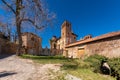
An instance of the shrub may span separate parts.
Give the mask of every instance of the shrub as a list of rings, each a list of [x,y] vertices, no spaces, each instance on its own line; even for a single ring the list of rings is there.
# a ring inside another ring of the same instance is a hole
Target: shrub
[[[94,72],[99,73],[97,72],[101,73],[100,68],[102,59],[103,60],[107,60],[107,58],[106,57],[95,54],[95,55],[90,56],[86,59],[83,61],[88,62],[90,63],[90,67]]]
[[[109,59],[109,61],[108,62],[111,68],[111,75],[115,77],[119,76],[120,78],[120,58],[112,58],[114,59]]]
[[[94,55],[90,56],[86,59],[84,61],[89,63],[90,64],[90,68],[95,72],[97,72],[101,73],[100,67],[101,65],[101,61],[103,60],[107,60],[107,62],[109,65],[111,69],[111,76],[118,77],[120,77],[120,58],[115,58],[109,59],[103,56],[97,55]]]

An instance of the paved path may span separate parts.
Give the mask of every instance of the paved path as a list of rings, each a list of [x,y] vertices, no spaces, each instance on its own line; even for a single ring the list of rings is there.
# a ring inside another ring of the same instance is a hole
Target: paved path
[[[1,59],[0,57],[0,80],[48,80],[50,79],[52,75],[48,74],[48,73],[50,69],[54,71],[58,71],[60,69],[60,65],[58,64],[48,64],[42,65],[34,63],[32,60],[24,59],[22,59],[14,55],[4,58]]]

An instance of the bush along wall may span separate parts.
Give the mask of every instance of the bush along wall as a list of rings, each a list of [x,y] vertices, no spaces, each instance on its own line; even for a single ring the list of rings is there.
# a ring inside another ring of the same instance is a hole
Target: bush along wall
[[[114,59],[109,59],[108,64],[110,65],[111,71],[111,76],[113,76],[119,78],[118,80],[120,80],[120,58],[112,58]]]
[[[120,58],[115,58],[109,59],[103,56],[97,55],[93,55],[84,60],[86,62],[90,63],[90,67],[94,72],[98,73],[107,74],[105,75],[110,75],[117,78],[117,80],[120,80]]]

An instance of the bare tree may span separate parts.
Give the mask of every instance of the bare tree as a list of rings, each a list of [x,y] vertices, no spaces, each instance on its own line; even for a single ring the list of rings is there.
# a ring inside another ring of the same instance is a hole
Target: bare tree
[[[7,33],[7,25],[4,23],[0,22],[0,32],[2,32],[2,34],[7,35],[8,31]]]
[[[15,44],[17,41],[17,32],[15,30],[14,32],[11,36],[12,38],[12,40]]]
[[[18,50],[16,54],[19,55],[21,54],[22,43],[21,30],[22,24],[25,22],[29,22],[33,27],[34,25],[37,29],[41,30],[39,29],[45,28],[52,19],[53,19],[54,15],[52,15],[47,12],[50,12],[46,9],[45,8],[42,3],[41,0],[9,0],[11,1],[7,0],[0,0],[12,11],[15,16],[16,29],[18,34],[18,41],[19,45]]]
[[[11,33],[10,26],[7,25],[7,24],[0,22],[0,31],[10,42],[11,38]]]

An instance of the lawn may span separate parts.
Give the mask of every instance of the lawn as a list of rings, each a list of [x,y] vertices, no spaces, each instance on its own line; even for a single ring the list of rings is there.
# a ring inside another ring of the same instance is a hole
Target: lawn
[[[58,63],[63,64],[64,63],[71,62],[71,60],[61,56],[38,56],[28,55],[24,54],[26,55],[21,55],[22,58],[31,59],[36,62],[40,63],[41,64],[54,64]]]
[[[82,79],[83,80],[116,80],[116,79],[108,75],[104,75],[99,73],[98,67],[99,63],[98,64],[99,59],[101,59],[104,57],[100,58],[102,57],[98,57],[96,60],[96,56],[94,59],[94,57],[85,59],[86,60],[76,59],[69,59],[62,56],[39,56],[25,55],[20,56],[23,58],[31,59],[36,62],[42,64],[57,64],[55,63],[63,64],[63,67],[62,65],[61,70],[65,71],[65,72],[73,75]],[[64,79],[59,79],[62,80]]]

